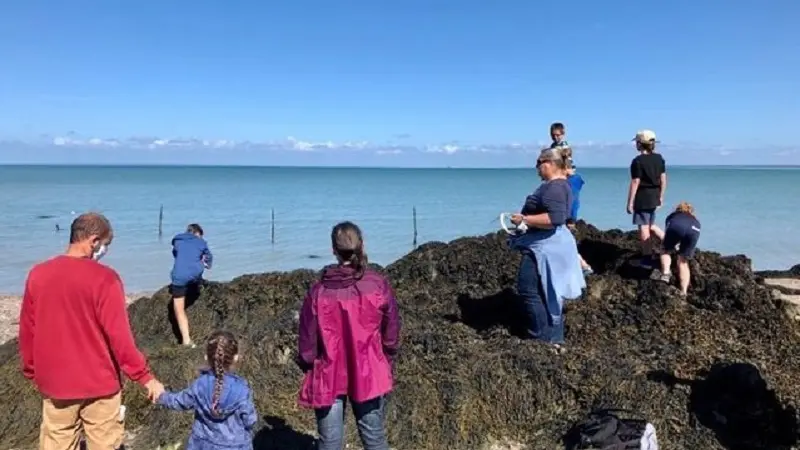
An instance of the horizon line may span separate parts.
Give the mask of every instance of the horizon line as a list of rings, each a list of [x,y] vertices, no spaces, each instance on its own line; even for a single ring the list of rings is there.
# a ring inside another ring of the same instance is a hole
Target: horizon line
[[[533,166],[492,166],[484,167],[462,166],[376,166],[332,165],[271,165],[249,164],[182,164],[160,163],[138,163],[134,164],[124,163],[117,164],[109,163],[94,164],[90,163],[0,163],[0,168],[11,167],[46,167],[50,168],[69,167],[108,168],[243,168],[302,169],[400,169],[423,170],[504,170],[533,169]],[[729,168],[794,169],[800,168],[800,164],[777,165],[773,164],[727,164],[705,165],[672,164],[668,167],[699,169]],[[601,166],[589,165],[580,165],[578,169],[626,169],[628,165]]]

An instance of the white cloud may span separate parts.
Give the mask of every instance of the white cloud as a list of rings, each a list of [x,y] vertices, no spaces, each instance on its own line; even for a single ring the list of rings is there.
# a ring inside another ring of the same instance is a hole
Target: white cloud
[[[431,145],[427,146],[427,151],[433,153],[444,153],[450,155],[454,154],[461,149],[458,145],[452,144],[445,144],[443,145]]]
[[[375,154],[382,155],[398,155],[403,153],[403,150],[402,150],[398,148],[394,148],[390,149],[382,149],[376,150]]]
[[[550,144],[545,141],[511,141],[507,143],[481,143],[448,141],[437,143],[415,145],[410,142],[399,143],[391,140],[386,142],[350,141],[337,142],[330,140],[311,141],[291,136],[284,139],[257,141],[239,141],[222,138],[183,138],[148,136],[135,136],[123,138],[81,137],[78,133],[71,132],[60,136],[41,136],[49,147],[64,149],[104,149],[110,151],[137,150],[160,152],[207,149],[211,152],[229,152],[244,151],[252,153],[285,152],[310,153],[316,152],[329,154],[338,152],[359,153],[387,156],[398,155],[411,158],[416,153],[426,153],[456,159],[480,154],[489,155],[507,155],[513,162],[515,157],[529,158]],[[750,161],[746,155],[752,152],[744,147],[734,147],[683,141],[661,143],[660,149],[671,164],[699,164],[715,162],[723,158],[725,163],[736,164]],[[625,164],[636,154],[629,140],[614,142],[596,141],[571,142],[581,165]],[[763,152],[765,161],[771,157],[779,158],[775,163],[784,163],[800,154],[796,146],[769,146],[769,148],[752,148]]]

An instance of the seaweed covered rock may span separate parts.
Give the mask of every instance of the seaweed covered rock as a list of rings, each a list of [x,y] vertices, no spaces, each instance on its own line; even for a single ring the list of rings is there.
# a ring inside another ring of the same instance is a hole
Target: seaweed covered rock
[[[655,424],[664,449],[789,449],[796,443],[798,431],[796,403],[800,396],[797,325],[785,315],[782,303],[752,270],[745,256],[723,257],[713,252],[699,252],[692,264],[694,282],[686,301],[679,298],[677,288],[649,279],[649,273],[629,262],[638,256],[636,236],[616,230],[603,232],[580,222],[576,233],[582,255],[595,269],[582,299],[568,303],[566,314],[567,350],[557,354],[550,346],[516,338],[518,311],[513,289],[520,256],[508,250],[502,233],[424,245],[384,269],[395,287],[403,316],[402,349],[395,368],[398,386],[390,399],[387,416],[391,447],[399,450],[482,449],[490,442],[515,441],[531,449],[562,449],[562,437],[574,421],[596,406],[639,409]],[[241,335],[244,356],[238,371],[250,381],[262,419],[255,440],[256,449],[308,449],[313,441],[314,415],[295,406],[301,373],[294,365],[298,309],[306,288],[318,275],[310,270],[242,276],[228,283],[209,283],[188,313],[197,339],[221,327]],[[179,348],[169,320],[169,296],[165,290],[139,300],[130,309],[132,326],[157,375],[173,390],[185,386],[202,363],[202,349]],[[29,447],[36,439],[40,408],[38,397],[19,372],[17,359],[11,358],[0,367],[0,396],[15,400],[0,415],[0,448]],[[137,431],[131,449],[152,449],[186,439],[192,417],[151,407],[138,387],[127,385],[128,429]],[[358,440],[350,417],[348,438],[353,445]],[[15,342],[2,347],[2,355],[14,355]]]

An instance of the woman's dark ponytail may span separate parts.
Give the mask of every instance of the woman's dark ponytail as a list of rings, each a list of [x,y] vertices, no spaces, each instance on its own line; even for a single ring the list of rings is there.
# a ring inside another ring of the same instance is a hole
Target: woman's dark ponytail
[[[364,250],[364,246],[362,233],[359,227],[353,223],[348,221],[337,224],[333,229],[331,235],[332,245],[333,249],[339,260],[340,264],[345,264],[355,268],[357,279],[362,277],[368,265],[368,258]]]

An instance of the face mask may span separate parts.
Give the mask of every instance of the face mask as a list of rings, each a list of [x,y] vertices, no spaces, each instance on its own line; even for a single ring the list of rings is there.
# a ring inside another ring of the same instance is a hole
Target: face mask
[[[106,254],[107,250],[107,246],[103,243],[98,249],[93,252],[92,258],[96,261],[98,261]]]

